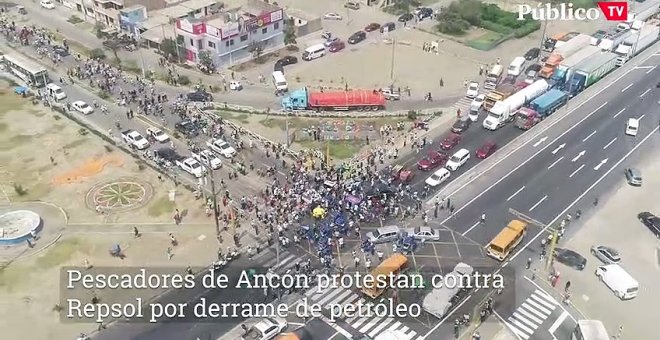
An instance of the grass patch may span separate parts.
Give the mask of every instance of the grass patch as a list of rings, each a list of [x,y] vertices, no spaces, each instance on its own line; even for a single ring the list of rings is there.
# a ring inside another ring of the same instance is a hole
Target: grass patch
[[[173,212],[175,208],[175,203],[169,200],[168,196],[163,196],[153,202],[148,208],[147,212],[150,217],[159,217],[165,214],[168,214]]]
[[[0,123],[0,132],[5,132],[7,131],[9,127],[8,124],[4,123]]]
[[[27,113],[36,117],[42,117],[46,115],[47,114],[45,111],[34,109],[29,109],[28,108]]]
[[[20,134],[19,135],[15,135],[11,137],[8,141],[12,143],[13,144],[24,144],[29,142],[32,141],[32,140],[34,136],[30,135],[26,135]]]
[[[12,201],[17,202],[27,202],[31,201],[40,200],[50,193],[51,189],[50,185],[48,183],[40,182],[36,182],[36,180],[33,180],[34,185],[24,188],[27,192],[23,195],[17,195],[12,198]]]
[[[343,160],[353,158],[362,148],[366,143],[362,141],[349,140],[347,141],[331,141],[327,142],[305,141],[297,142],[307,149],[313,149],[320,150],[325,153],[327,149],[325,148],[329,148],[329,154],[331,158],[331,161]]]
[[[249,114],[245,113],[235,113],[227,111],[215,110],[216,114],[224,119],[232,120],[233,121],[237,121],[243,124],[248,124],[249,122]]]
[[[15,264],[11,265],[0,270],[0,288],[10,292],[12,292],[14,287],[21,287],[26,280],[29,276],[30,270],[22,266]]]
[[[490,50],[499,45],[506,37],[502,34],[490,31],[487,32],[480,36],[474,39],[468,40],[466,43],[466,45],[479,50],[486,51]]]
[[[0,104],[0,113],[3,114],[12,111],[17,110],[21,110],[26,103],[24,99],[17,95],[3,95]]]
[[[258,122],[265,127],[273,128],[277,128],[283,131],[286,129],[286,118],[274,117],[271,117],[263,119]],[[318,120],[307,120],[297,117],[290,117],[288,120],[289,129],[293,129],[306,128],[318,123]]]
[[[60,241],[54,245],[43,255],[36,259],[35,264],[38,269],[47,269],[56,266],[60,266],[70,261],[82,245],[82,242],[77,238],[68,238]]]
[[[81,139],[75,140],[63,146],[62,148],[66,150],[73,149],[86,143],[87,141],[86,137]]]

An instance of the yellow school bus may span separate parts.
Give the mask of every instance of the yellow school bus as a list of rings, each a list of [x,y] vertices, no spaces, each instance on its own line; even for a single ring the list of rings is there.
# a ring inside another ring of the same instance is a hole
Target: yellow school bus
[[[502,262],[510,253],[522,240],[526,232],[528,224],[526,222],[518,220],[513,220],[487,245],[486,250],[488,255]]]
[[[399,253],[396,253],[386,259],[382,262],[373,270],[371,274],[375,279],[381,276],[387,277],[391,274],[396,275],[404,268],[406,267],[407,261],[407,257]],[[367,287],[363,287],[362,292],[367,296],[374,299],[377,298],[383,294],[387,288]]]

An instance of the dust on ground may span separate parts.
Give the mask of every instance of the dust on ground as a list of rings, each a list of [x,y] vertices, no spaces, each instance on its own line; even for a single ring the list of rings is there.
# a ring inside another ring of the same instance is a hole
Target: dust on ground
[[[0,213],[16,209],[29,209],[39,212],[44,221],[44,228],[32,249],[25,244],[0,247],[0,318],[3,322],[3,339],[22,339],[28,332],[30,340],[73,339],[82,332],[89,334],[98,327],[94,324],[62,323],[55,307],[59,303],[60,267],[65,266],[121,267],[128,266],[169,266],[181,271],[187,266],[207,266],[215,256],[218,245],[212,220],[204,214],[203,202],[194,200],[191,194],[168,180],[161,182],[155,171],[58,113],[42,106],[33,106],[29,101],[13,94],[6,83],[0,89]],[[123,260],[110,256],[109,251],[114,244],[119,244],[126,256]],[[171,221],[175,209],[179,209],[184,216],[182,225],[177,226]],[[98,298],[109,301],[118,299],[103,291]],[[173,247],[167,235],[174,232],[179,245]],[[105,204],[102,215],[95,210],[95,204]],[[133,237],[133,226],[139,227],[141,237]],[[169,259],[166,253],[167,247],[172,247],[173,258]],[[89,299],[96,293],[89,291]],[[33,327],[37,319],[40,327]]]

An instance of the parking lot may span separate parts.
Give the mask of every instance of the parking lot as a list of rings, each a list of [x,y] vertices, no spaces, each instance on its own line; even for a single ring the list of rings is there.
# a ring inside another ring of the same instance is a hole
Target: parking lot
[[[620,184],[613,194],[594,216],[588,219],[575,236],[562,245],[578,252],[588,259],[586,268],[579,272],[559,264],[555,265],[562,275],[558,287],[563,287],[567,280],[571,280],[572,301],[576,308],[588,319],[598,319],[604,322],[611,337],[617,335],[619,326],[623,326],[622,337],[626,339],[644,339],[646,335],[658,332],[655,328],[657,306],[660,304],[660,296],[654,293],[660,282],[659,250],[660,244],[651,231],[637,219],[637,214],[646,211],[656,214],[660,213],[657,190],[660,185],[660,178],[654,175],[660,172],[660,152],[648,150],[641,162],[635,165],[642,173],[644,182],[642,187],[633,187],[627,184],[622,174]],[[601,262],[590,253],[590,248],[595,245],[604,245],[612,247],[620,253],[622,267],[639,282],[639,292],[637,297],[631,300],[623,301],[616,297],[604,283],[600,282],[594,273]]]

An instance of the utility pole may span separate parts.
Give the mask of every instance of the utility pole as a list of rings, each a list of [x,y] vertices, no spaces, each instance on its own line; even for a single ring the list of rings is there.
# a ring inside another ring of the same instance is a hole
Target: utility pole
[[[216,238],[219,244],[222,244],[223,240],[222,238],[220,225],[219,222],[219,215],[217,197],[217,193],[215,185],[214,174],[212,167],[208,166],[209,171],[206,172],[206,178],[209,178],[211,185],[211,192],[213,204],[213,211],[216,233]]]
[[[390,75],[391,83],[393,86],[394,82],[394,77],[395,57],[395,53],[396,41],[393,37],[391,40],[392,45],[391,58],[391,62]]]
[[[557,244],[558,238],[558,233],[556,229],[552,229],[552,238],[550,244],[549,251],[547,254],[546,267],[546,271],[549,271],[552,263],[553,261],[553,257],[555,249]]]
[[[290,145],[289,132],[289,114],[290,113],[286,112],[285,121],[285,144],[287,149],[288,149]]]
[[[536,58],[536,62],[538,62],[541,57],[541,52],[542,52],[544,48],[544,44],[546,37],[545,38],[547,26],[547,20],[544,20],[542,26],[542,31],[540,44],[539,49],[539,53],[537,57]]]

